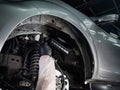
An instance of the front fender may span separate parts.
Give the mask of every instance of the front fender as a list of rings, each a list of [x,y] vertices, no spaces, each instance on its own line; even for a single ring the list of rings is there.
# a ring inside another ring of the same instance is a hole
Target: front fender
[[[92,51],[95,64],[93,78],[98,76],[98,64],[99,66],[97,59],[97,54],[95,46],[89,29],[88,28],[96,25],[87,17],[81,13],[61,1],[57,0],[46,0],[44,1],[29,1],[17,3],[4,3],[0,4],[0,12],[1,10],[0,17],[0,52],[4,44],[8,37],[17,25],[24,20],[29,17],[36,15],[50,15],[58,17],[67,21],[77,28],[83,34],[90,46],[91,50]],[[95,30],[95,29],[96,28],[92,29]]]

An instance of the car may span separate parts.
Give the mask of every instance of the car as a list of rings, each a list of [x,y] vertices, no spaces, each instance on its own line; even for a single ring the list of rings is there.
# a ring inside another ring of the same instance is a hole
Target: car
[[[0,17],[0,86],[1,90],[35,90],[36,86],[37,79],[39,67],[38,63],[43,47],[47,48],[47,53],[55,59],[56,69],[56,90],[120,90],[120,54],[119,56],[120,48],[120,41],[118,37],[114,33],[110,34],[99,26],[106,26],[106,23],[111,23],[115,21],[119,18],[119,15],[111,14],[113,15],[108,15],[101,17],[89,17],[85,15],[79,11],[60,0],[19,0],[15,2],[3,1],[0,2],[0,12],[1,10]]]

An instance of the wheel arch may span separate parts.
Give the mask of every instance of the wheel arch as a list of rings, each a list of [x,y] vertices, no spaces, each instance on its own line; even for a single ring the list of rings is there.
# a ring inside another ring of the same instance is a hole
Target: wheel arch
[[[66,21],[70,23],[74,26],[80,31],[77,32],[82,35],[88,48],[87,50],[89,50],[93,59],[93,60],[95,63],[93,76],[91,77],[93,77],[97,76],[97,72],[98,64],[96,51],[95,46],[89,31],[84,24],[82,20],[83,19],[84,19],[85,18],[89,20],[87,17],[82,14],[78,12],[74,9],[70,7],[71,8],[69,8],[68,4],[66,9],[65,7],[66,3],[63,8],[63,6],[60,6],[61,5],[60,2],[58,7],[57,5],[54,5],[53,1],[52,3],[45,2],[44,3],[46,7],[48,5],[50,6],[53,5],[53,6],[54,7],[48,8],[42,8],[42,6],[40,2],[43,2],[43,1],[39,1],[39,3],[34,2],[34,3],[32,6],[33,1],[29,3],[27,3],[24,5],[29,4],[30,8],[28,9],[29,8],[24,8],[24,9],[20,6],[15,6],[11,4],[4,4],[0,6],[1,9],[4,9],[3,14],[0,15],[1,22],[0,23],[3,23],[0,26],[0,32],[3,34],[0,34],[1,38],[0,41],[0,52],[4,44],[8,37],[18,24],[27,18],[35,15],[45,15],[43,14],[55,16],[65,20]],[[3,18],[7,15],[7,19],[10,21],[4,20],[3,22]],[[77,13],[79,15],[77,15],[73,13]],[[23,11],[26,10],[27,10],[27,12]],[[37,6],[37,7],[35,6],[36,4]],[[14,8],[17,7],[16,9]],[[87,60],[86,63],[87,65]],[[83,18],[81,19],[79,18]],[[6,6],[8,7],[5,7]],[[10,12],[7,12],[8,11]],[[18,15],[19,14],[21,15]]]

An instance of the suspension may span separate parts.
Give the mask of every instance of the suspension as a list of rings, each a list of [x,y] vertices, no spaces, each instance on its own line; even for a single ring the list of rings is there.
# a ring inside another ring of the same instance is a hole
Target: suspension
[[[31,60],[30,67],[30,72],[32,76],[32,81],[36,81],[38,77],[39,66],[40,52],[40,35],[36,35],[35,38],[34,48],[32,52]]]
[[[36,80],[38,76],[39,66],[40,52],[40,43],[38,42],[36,42],[34,46],[36,48],[32,51],[33,53],[31,58],[30,71],[30,72],[32,76],[33,81],[35,81],[35,78]]]

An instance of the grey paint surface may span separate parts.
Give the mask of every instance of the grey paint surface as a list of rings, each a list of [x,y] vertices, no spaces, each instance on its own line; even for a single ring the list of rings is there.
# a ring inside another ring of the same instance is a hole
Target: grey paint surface
[[[6,40],[15,27],[21,22],[27,18],[31,16],[38,15],[43,15],[43,14],[47,15],[51,15],[56,16],[65,20],[72,24],[77,28],[79,29],[81,33],[85,36],[91,48],[94,58],[95,65],[94,72],[92,79],[95,79],[113,81],[120,82],[120,69],[119,71],[120,65],[120,59],[119,61],[120,55],[119,56],[120,46],[120,41],[112,37],[97,26],[87,17],[81,13],[74,9],[68,5],[67,5],[61,1],[57,0],[46,0],[44,1],[30,1],[21,3],[13,4],[0,4],[0,12],[1,10],[0,17],[0,50],[1,50]]]

